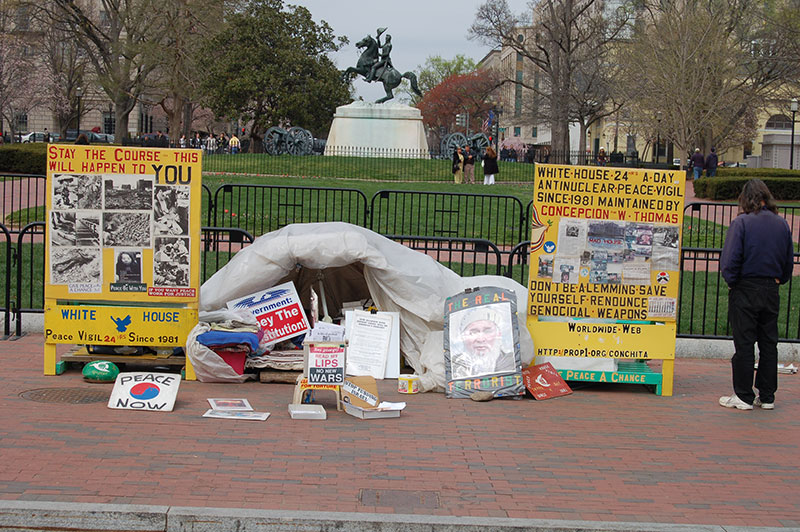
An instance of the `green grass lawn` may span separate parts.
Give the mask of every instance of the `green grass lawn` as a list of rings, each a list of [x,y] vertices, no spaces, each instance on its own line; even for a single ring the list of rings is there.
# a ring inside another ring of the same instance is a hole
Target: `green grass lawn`
[[[288,155],[272,156],[265,154],[240,154],[236,155],[203,155],[203,172],[221,172],[235,174],[260,174],[284,177],[293,176],[304,178],[335,178],[339,177],[362,180],[397,181],[453,182],[450,159],[424,159],[376,157],[324,156],[294,156]],[[533,179],[533,164],[499,162],[500,171],[496,178],[497,182],[524,182],[531,183]],[[484,175],[480,164],[475,165],[475,181],[482,184]]]

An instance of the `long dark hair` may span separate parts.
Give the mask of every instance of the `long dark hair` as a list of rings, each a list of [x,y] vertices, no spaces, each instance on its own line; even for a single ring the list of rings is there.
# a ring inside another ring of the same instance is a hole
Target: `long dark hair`
[[[777,214],[778,210],[775,200],[765,183],[759,179],[752,179],[746,182],[738,198],[739,211],[742,213],[757,213],[763,208]]]

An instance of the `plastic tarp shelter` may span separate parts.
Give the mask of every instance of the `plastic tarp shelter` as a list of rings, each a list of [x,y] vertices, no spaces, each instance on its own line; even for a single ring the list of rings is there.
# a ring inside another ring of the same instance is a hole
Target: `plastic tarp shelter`
[[[228,301],[270,288],[287,281],[294,282],[305,308],[310,295],[309,287],[316,287],[322,273],[328,306],[334,316],[341,303],[371,297],[379,310],[400,313],[400,350],[405,359],[420,377],[421,389],[443,391],[445,383],[443,347],[444,303],[446,298],[470,288],[482,286],[497,286],[515,291],[520,310],[526,307],[528,294],[524,286],[504,276],[488,276],[462,277],[427,255],[409,248],[362,227],[341,222],[293,224],[263,235],[234,255],[230,261],[202,285],[200,293],[200,311],[222,310]],[[525,311],[519,311],[518,316],[522,365],[527,366],[533,359],[533,343],[527,329]]]

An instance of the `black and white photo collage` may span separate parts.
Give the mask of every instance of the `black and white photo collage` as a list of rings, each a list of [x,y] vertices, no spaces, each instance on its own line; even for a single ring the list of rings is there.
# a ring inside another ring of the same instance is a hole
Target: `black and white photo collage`
[[[58,285],[82,286],[81,291],[101,293],[103,283],[126,284],[135,287],[130,291],[142,291],[134,288],[144,282],[143,249],[153,249],[153,287],[189,287],[189,234],[190,186],[156,186],[152,176],[117,174],[102,175],[56,174],[53,178],[49,232],[50,242],[50,284]],[[113,279],[103,279],[102,252],[104,248],[114,248]]]
[[[651,271],[674,271],[679,269],[679,227],[674,225],[602,220],[561,218],[558,230],[558,242],[553,254],[544,254],[539,256],[537,276],[555,283],[578,284],[581,277],[588,278],[589,283],[604,284],[647,285],[651,284]]]

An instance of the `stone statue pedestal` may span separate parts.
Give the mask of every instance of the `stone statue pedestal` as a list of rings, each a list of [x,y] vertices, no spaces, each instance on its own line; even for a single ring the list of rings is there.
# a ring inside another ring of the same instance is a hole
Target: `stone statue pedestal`
[[[418,109],[399,103],[387,103],[377,104],[360,101],[337,107],[325,147],[325,155],[335,155],[369,157],[430,158],[421,113]]]

